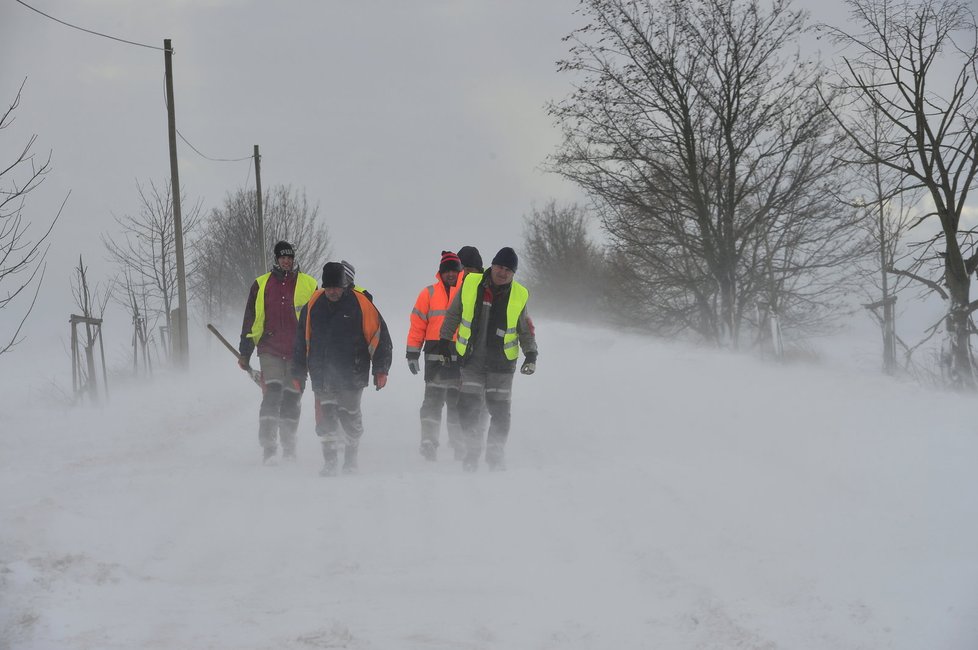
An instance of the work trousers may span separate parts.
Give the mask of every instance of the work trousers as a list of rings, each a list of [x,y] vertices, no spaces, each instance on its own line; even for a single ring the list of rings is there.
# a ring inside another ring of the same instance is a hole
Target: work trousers
[[[467,456],[478,459],[483,449],[483,426],[480,422],[484,404],[488,412],[490,420],[485,442],[486,458],[488,462],[502,460],[504,448],[509,434],[511,419],[511,397],[514,374],[509,372],[490,372],[481,364],[462,366],[460,392],[458,406],[460,420],[466,447]]]
[[[438,359],[425,358],[425,385],[424,398],[419,412],[421,424],[421,444],[430,444],[437,448],[439,442],[443,407],[446,412],[446,422],[449,444],[454,448],[463,446],[458,409],[459,387],[459,372],[457,367],[445,367],[441,362],[441,355],[432,355]]]
[[[296,433],[300,417],[302,391],[294,386],[291,376],[292,360],[266,354],[259,354],[263,396],[259,412],[259,443],[266,449],[276,449],[279,439],[285,453],[294,455],[296,443]]]
[[[356,389],[327,389],[315,392],[316,406],[316,432],[323,446],[324,452],[334,452],[342,448],[357,448],[363,433],[361,402],[363,388]]]

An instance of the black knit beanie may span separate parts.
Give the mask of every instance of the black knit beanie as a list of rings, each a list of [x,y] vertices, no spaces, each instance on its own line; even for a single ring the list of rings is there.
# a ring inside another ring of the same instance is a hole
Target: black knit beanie
[[[515,251],[510,247],[505,247],[500,249],[492,260],[491,264],[506,267],[515,272],[517,269],[518,261],[518,257]]]
[[[345,267],[339,262],[328,262],[323,266],[322,283],[323,288],[339,288],[347,286]]]
[[[273,252],[276,259],[283,256],[290,257],[295,257],[294,247],[289,243],[285,241],[279,241],[274,246]]]
[[[472,268],[483,269],[483,263],[480,252],[476,247],[470,246],[464,246],[458,250],[458,256],[463,267]]]

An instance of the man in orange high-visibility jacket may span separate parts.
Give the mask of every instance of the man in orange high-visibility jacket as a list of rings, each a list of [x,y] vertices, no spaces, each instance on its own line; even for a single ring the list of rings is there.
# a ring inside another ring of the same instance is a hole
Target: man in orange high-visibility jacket
[[[445,359],[438,347],[440,331],[446,309],[455,296],[462,266],[458,256],[450,251],[443,250],[435,282],[420,291],[410,317],[410,329],[407,337],[406,354],[410,371],[417,375],[421,368],[420,357],[424,352],[424,372],[425,386],[424,397],[420,410],[421,432],[420,454],[428,461],[436,461],[443,407],[447,407],[446,417],[449,443],[455,450],[456,459],[461,459],[465,452],[457,410],[459,391],[459,369],[451,358]]]

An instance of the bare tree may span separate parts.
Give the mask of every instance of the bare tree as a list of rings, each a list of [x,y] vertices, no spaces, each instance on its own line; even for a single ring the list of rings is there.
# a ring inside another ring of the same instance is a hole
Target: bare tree
[[[820,66],[797,56],[797,39],[806,29],[801,12],[791,10],[789,0],[584,0],[583,5],[591,24],[570,35],[570,56],[559,69],[584,76],[574,94],[549,108],[564,130],[565,142],[553,161],[555,170],[584,188],[600,203],[603,223],[612,239],[613,249],[636,279],[631,286],[644,292],[645,317],[668,330],[692,329],[710,340],[737,346],[758,301],[764,301],[801,326],[817,322],[841,291],[839,268],[864,252],[860,241],[854,239],[855,213],[840,209],[834,198],[843,182],[830,155],[838,141],[830,116],[817,97]]]
[[[258,221],[254,192],[241,189],[226,196],[223,207],[213,209],[206,219],[198,248],[206,260],[194,286],[194,291],[204,308],[208,321],[240,310],[256,275],[254,250],[258,235]],[[315,278],[327,260],[330,241],[327,226],[319,221],[318,205],[311,205],[304,191],[295,190],[290,186],[277,185],[270,188],[263,196],[263,208],[265,232],[264,240],[271,247],[277,240],[286,240],[294,245],[297,255],[297,261],[304,271],[310,270]],[[270,247],[267,252],[269,265],[274,262]]]
[[[138,376],[141,362],[146,375],[152,374],[153,354],[153,344],[159,341],[155,333],[161,314],[150,310],[148,305],[149,299],[143,283],[137,281],[132,270],[126,267],[121,273],[121,277],[116,277],[113,284],[112,297],[129,315],[134,329],[131,342],[133,358],[133,375]],[[161,356],[157,353],[157,360]]]
[[[76,397],[86,393],[94,403],[98,398],[95,356],[95,344],[101,342],[101,322],[111,293],[108,288],[97,283],[92,287],[88,281],[88,271],[80,254],[78,265],[74,270],[71,279],[72,293],[75,305],[81,313],[77,315],[72,315],[72,353],[73,369],[77,376],[72,380],[75,385]],[[85,364],[78,363],[76,358],[78,351],[75,347],[75,326],[83,323],[85,335],[82,343],[84,352]],[[102,357],[103,379],[106,380],[104,353]],[[107,385],[103,387],[107,390]]]
[[[920,218],[928,222],[936,217],[940,233],[919,245],[911,268],[888,267],[889,272],[913,279],[945,299],[949,305],[945,320],[948,347],[944,361],[951,385],[972,388],[977,387],[970,341],[974,328],[971,317],[978,303],[971,300],[971,276],[978,268],[978,259],[973,230],[962,226],[961,217],[978,174],[978,93],[975,82],[978,71],[978,24],[966,0],[925,0],[918,2],[893,2],[889,0],[846,0],[853,16],[846,28],[823,27],[844,49],[836,89],[848,96],[850,113],[835,113],[857,152],[852,162],[889,168],[901,177],[903,191],[923,190],[933,207]],[[876,110],[893,128],[881,134],[869,132],[851,115]]]
[[[529,274],[528,283],[536,290],[534,301],[541,310],[562,316],[572,316],[576,319],[600,318],[606,311],[606,288],[609,277],[605,263],[603,250],[592,240],[588,232],[589,215],[578,203],[559,207],[555,201],[550,201],[541,209],[533,208],[531,215],[524,219],[524,248]]]
[[[176,242],[170,185],[167,179],[160,187],[150,180],[147,186],[137,183],[139,206],[136,213],[114,218],[123,233],[117,236],[103,234],[102,239],[110,260],[119,267],[119,278],[127,278],[128,286],[126,293],[133,292],[137,302],[148,304],[151,313],[143,316],[164,322],[168,332],[172,331],[172,317],[177,295]],[[184,241],[190,241],[200,222],[201,203],[187,205],[186,197],[181,197]],[[196,273],[198,257],[192,254],[187,259],[186,268],[187,278],[193,278]]]
[[[24,213],[27,195],[39,187],[50,170],[50,152],[46,158],[38,159],[32,151],[37,139],[37,135],[32,135],[11,161],[0,161],[0,311],[12,309],[23,292],[28,297],[33,284],[33,294],[12,333],[3,335],[0,345],[1,356],[22,340],[21,331],[35,304],[43,279],[45,258],[48,248],[46,243],[67,201],[67,195],[55,216],[39,236],[31,238],[29,231],[32,223]],[[21,84],[13,101],[0,118],[0,132],[13,124],[15,112],[19,106],[26,78]]]
[[[883,369],[887,374],[894,374],[898,368],[897,346],[899,342],[908,354],[911,348],[896,334],[897,296],[909,287],[910,278],[890,272],[907,254],[904,240],[916,222],[911,211],[919,200],[922,192],[904,190],[902,173],[877,163],[867,164],[855,164],[843,156],[840,161],[848,164],[854,173],[855,181],[852,192],[859,195],[851,203],[852,207],[863,212],[862,225],[872,241],[876,254],[864,260],[865,275],[868,281],[866,287],[870,302],[862,304],[881,329]],[[890,138],[895,127],[878,109],[871,106],[858,114],[861,129],[871,138],[876,155],[882,155],[878,144]]]

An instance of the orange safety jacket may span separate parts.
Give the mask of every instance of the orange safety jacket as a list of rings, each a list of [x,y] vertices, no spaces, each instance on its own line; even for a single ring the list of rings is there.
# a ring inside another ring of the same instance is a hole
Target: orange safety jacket
[[[407,338],[407,354],[421,353],[425,341],[439,341],[441,326],[448,308],[462,284],[465,275],[464,271],[459,273],[456,284],[447,291],[439,273],[436,273],[436,282],[422,289],[418,296],[410,317],[410,327]]]

